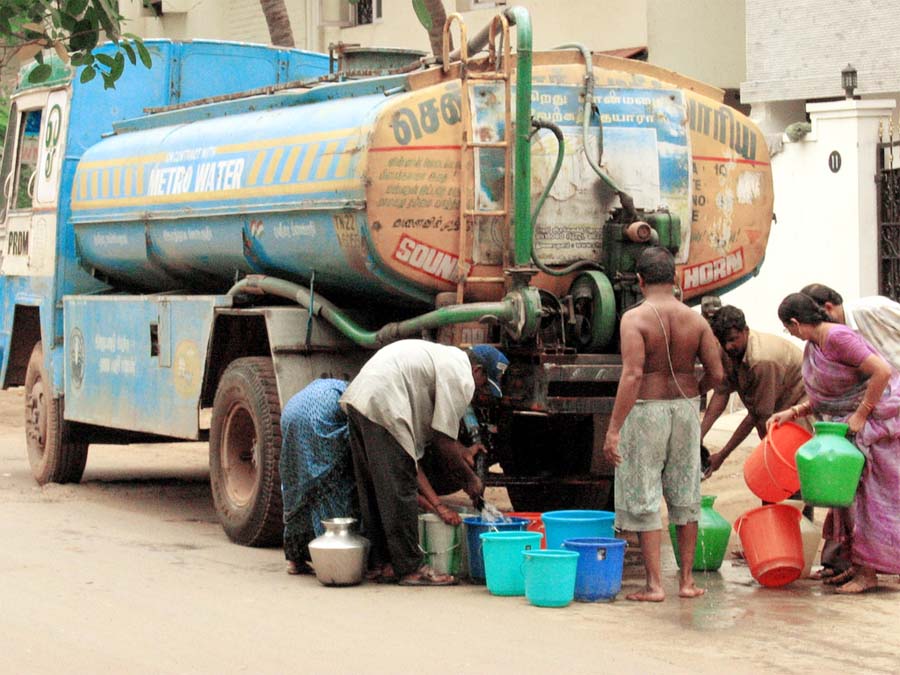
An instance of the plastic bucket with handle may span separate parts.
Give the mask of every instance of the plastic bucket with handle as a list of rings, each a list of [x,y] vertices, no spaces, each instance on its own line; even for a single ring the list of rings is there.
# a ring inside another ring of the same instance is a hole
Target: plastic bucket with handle
[[[528,521],[523,518],[510,518],[506,521],[486,521],[479,517],[470,517],[463,520],[466,528],[466,541],[468,548],[469,575],[472,580],[478,583],[485,583],[485,574],[480,535],[485,532],[498,531],[525,531]]]
[[[578,552],[556,549],[546,549],[542,550],[524,551],[520,554],[524,557],[523,569],[525,581],[525,596],[532,605],[543,607],[562,607],[571,603],[574,597],[577,568],[579,556]]]
[[[789,422],[777,426],[773,425],[768,428],[766,437],[762,440],[744,463],[744,476],[746,484],[753,493],[763,501],[776,503],[788,498],[800,489],[800,482],[795,461],[795,455],[798,449],[813,436],[805,429],[793,423]]]
[[[565,540],[563,548],[579,553],[576,575],[576,583],[574,596],[576,600],[590,602],[601,600],[614,600],[621,588],[626,541],[614,538],[578,538]]]
[[[801,517],[800,511],[786,504],[772,504],[753,509],[740,516],[735,522],[734,528],[741,540],[744,552],[751,574],[760,584],[770,587],[782,586],[799,578],[804,567],[803,545],[799,521]]]
[[[419,544],[426,556],[426,563],[440,573],[455,575],[459,574],[462,555],[462,543],[461,526],[447,524],[436,515],[431,513],[419,514]]]
[[[613,526],[615,514],[609,511],[587,510],[559,510],[542,513],[542,520],[546,529],[546,540],[548,549],[559,549],[566,539],[597,537],[614,538]]]
[[[529,522],[526,530],[534,532],[538,532],[542,535],[541,548],[546,548],[545,527],[542,520],[542,512],[509,512],[506,516],[513,517],[526,518]]]
[[[525,584],[522,561],[522,551],[539,550],[541,533],[527,531],[502,531],[480,533],[487,589],[492,595],[509,596],[520,596],[525,594]]]

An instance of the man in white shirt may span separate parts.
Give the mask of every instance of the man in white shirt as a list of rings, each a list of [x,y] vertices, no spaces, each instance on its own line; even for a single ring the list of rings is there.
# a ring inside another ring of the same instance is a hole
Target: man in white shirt
[[[500,379],[509,361],[500,351],[488,345],[478,345],[466,350],[419,340],[404,340],[383,347],[363,367],[341,398],[341,405],[348,415],[351,449],[363,523],[363,532],[372,543],[370,576],[386,580],[398,579],[401,585],[447,585],[457,582],[454,577],[438,573],[425,564],[418,543],[417,490],[438,509],[438,499],[419,464],[429,444],[443,457],[456,458],[459,464],[473,465],[475,454],[484,449],[479,445],[466,447],[457,441],[460,422],[477,389],[488,395],[501,396]],[[467,482],[464,488],[473,499],[481,495],[484,487],[477,478]]]
[[[833,322],[846,325],[856,331],[864,338],[896,369],[900,370],[900,304],[884,296],[871,296],[852,301],[844,302],[842,296],[830,287],[817,283],[805,286],[800,292],[813,298],[826,312]]]

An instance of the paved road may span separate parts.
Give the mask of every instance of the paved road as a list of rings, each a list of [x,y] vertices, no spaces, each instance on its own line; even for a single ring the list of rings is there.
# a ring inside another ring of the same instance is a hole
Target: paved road
[[[92,447],[82,484],[39,488],[30,478],[21,426],[21,391],[0,392],[0,671],[11,673],[462,673],[723,673],[812,673],[897,672],[900,666],[898,585],[861,598],[835,597],[808,580],[781,590],[762,589],[753,582],[746,568],[726,562],[721,573],[700,576],[709,593],[698,601],[675,599],[674,563],[668,549],[664,550],[671,599],[652,607],[620,600],[611,604],[576,604],[561,610],[532,608],[521,598],[493,598],[479,586],[423,589],[371,585],[342,589],[323,588],[311,577],[285,576],[282,551],[250,549],[229,544],[215,520],[209,493],[206,448],[198,443],[173,446]],[[717,507],[730,518],[754,504],[739,478],[739,457],[705,485],[720,495]],[[626,586],[639,584],[638,570],[628,569]],[[716,431],[724,442],[728,429]]]

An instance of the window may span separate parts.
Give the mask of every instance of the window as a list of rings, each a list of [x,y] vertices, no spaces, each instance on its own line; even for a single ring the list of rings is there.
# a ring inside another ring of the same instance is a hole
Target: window
[[[20,210],[32,208],[39,151],[39,142],[42,114],[42,110],[29,110],[17,115],[15,103],[10,112],[10,121],[7,132],[2,168],[2,202],[0,202],[0,220],[4,220],[9,208]]]
[[[466,11],[489,8],[507,5],[507,0],[457,0],[457,11]]]
[[[15,209],[30,209],[32,205],[37,167],[42,110],[31,110],[22,114],[21,134],[19,138],[19,144],[17,176],[15,180],[16,188]]]
[[[371,24],[382,19],[382,0],[356,0],[356,2],[351,1],[351,15],[353,15],[355,9],[354,24],[359,25]]]

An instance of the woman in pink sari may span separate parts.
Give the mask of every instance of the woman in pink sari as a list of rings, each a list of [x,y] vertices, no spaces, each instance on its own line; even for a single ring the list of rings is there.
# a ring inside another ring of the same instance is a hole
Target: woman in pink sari
[[[831,513],[833,520],[837,525],[853,523],[850,538],[852,567],[846,572],[833,578],[832,583],[847,582],[837,588],[838,593],[860,593],[877,587],[877,573],[900,573],[900,376],[874,348],[849,327],[829,322],[828,317],[812,298],[796,292],[784,298],[778,310],[779,318],[791,335],[807,341],[802,369],[803,380],[809,398],[808,402],[773,415],[769,421],[778,424],[812,413],[818,418],[848,423],[849,437],[867,458],[854,502],[847,514]]]

